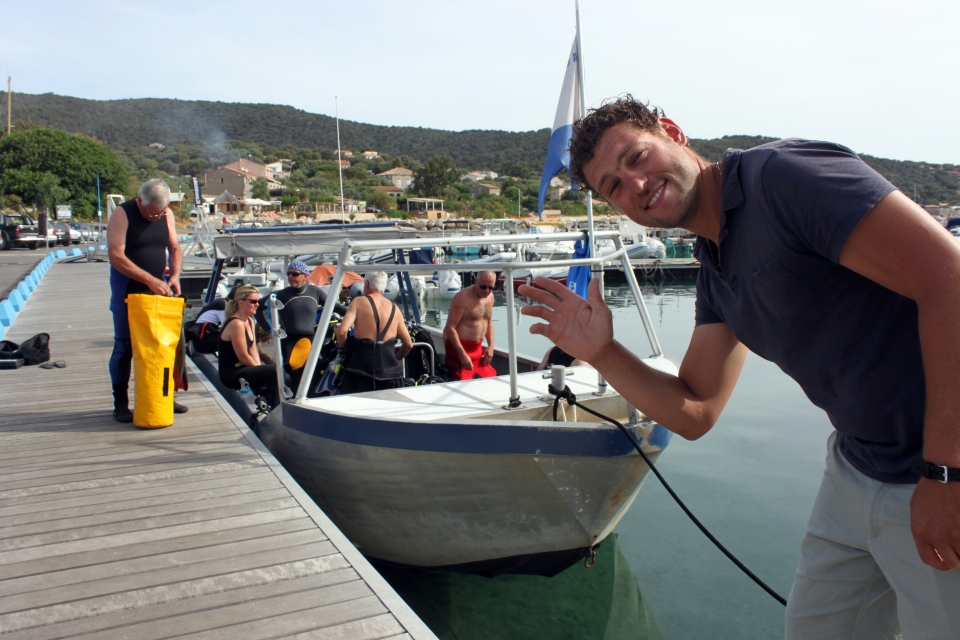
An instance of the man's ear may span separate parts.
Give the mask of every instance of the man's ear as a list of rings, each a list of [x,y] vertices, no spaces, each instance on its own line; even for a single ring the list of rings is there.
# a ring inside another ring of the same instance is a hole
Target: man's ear
[[[680,146],[684,147],[688,145],[688,140],[680,127],[675,122],[668,118],[664,117],[660,117],[658,121],[664,134],[675,142]]]

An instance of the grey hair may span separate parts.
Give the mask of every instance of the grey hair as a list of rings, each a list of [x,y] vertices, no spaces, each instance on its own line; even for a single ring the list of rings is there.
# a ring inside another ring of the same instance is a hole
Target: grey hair
[[[386,288],[388,277],[385,271],[372,271],[366,273],[364,277],[364,281],[369,284],[370,288],[382,293]]]
[[[163,180],[157,179],[152,179],[144,182],[138,193],[138,195],[144,205],[150,205],[156,201],[165,205],[170,204],[171,192],[169,187]]]

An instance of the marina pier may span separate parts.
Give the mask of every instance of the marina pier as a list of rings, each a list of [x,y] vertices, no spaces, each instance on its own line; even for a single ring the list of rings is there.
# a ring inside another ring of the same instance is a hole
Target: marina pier
[[[190,390],[176,396],[190,410],[167,429],[143,430],[114,421],[107,363],[113,346],[107,264],[77,262],[52,265],[5,336],[17,342],[42,331],[50,334],[52,361],[64,361],[65,368],[0,371],[0,632],[6,638],[92,637],[137,639],[201,635],[212,638],[432,638],[436,637],[304,492],[195,368],[189,371]]]

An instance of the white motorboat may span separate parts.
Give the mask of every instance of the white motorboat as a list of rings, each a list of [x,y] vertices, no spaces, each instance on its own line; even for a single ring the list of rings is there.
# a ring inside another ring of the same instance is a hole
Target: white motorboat
[[[494,364],[498,377],[419,386],[342,396],[310,397],[321,376],[315,372],[334,307],[325,307],[298,392],[283,388],[284,401],[257,424],[256,432],[311,497],[366,556],[383,564],[494,574],[512,572],[552,575],[587,556],[611,533],[637,496],[649,468],[618,428],[568,407],[553,417],[553,402],[541,373],[532,370],[539,359],[517,354],[513,272],[530,265],[506,260],[497,266],[507,274],[507,349],[498,349]],[[329,238],[304,237],[288,232],[281,237],[266,233],[233,238],[228,234],[215,240],[218,260],[273,254],[322,252],[322,243],[343,245],[331,288],[339,290],[351,252],[419,246],[424,240],[372,240],[364,233]],[[670,442],[670,432],[633,409],[588,366],[574,368],[566,383],[584,404],[625,424],[653,461]],[[678,367],[663,355],[618,234],[609,233],[617,250],[601,258],[563,261],[557,268],[619,259],[623,265],[654,354],[643,361],[673,375]],[[350,265],[350,271],[407,271],[428,281],[433,272],[452,272],[463,265]],[[448,246],[475,240],[467,238],[432,239]],[[282,381],[282,360],[276,348],[278,380]],[[561,235],[560,241],[577,240],[581,234]],[[435,340],[442,354],[442,340]]]

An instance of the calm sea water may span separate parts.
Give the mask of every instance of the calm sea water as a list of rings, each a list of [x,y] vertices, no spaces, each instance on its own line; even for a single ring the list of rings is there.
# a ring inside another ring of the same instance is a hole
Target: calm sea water
[[[491,579],[453,574],[393,574],[386,576],[441,638],[501,637],[506,638],[660,638],[671,640],[718,639],[762,639],[783,637],[783,607],[750,581],[698,531],[651,474],[630,511],[617,527],[617,540],[603,544],[601,572],[578,564],[555,578],[508,576]],[[731,400],[714,429],[695,443],[675,437],[657,466],[699,519],[744,563],[782,595],[788,595],[799,556],[799,542],[821,478],[826,440],[831,428],[824,413],[811,405],[799,387],[774,365],[750,354]],[[694,327],[694,286],[689,284],[659,287],[643,286],[644,299],[666,355],[680,363]],[[642,357],[652,352],[626,287],[607,287],[606,297],[614,312],[615,338]],[[551,345],[546,339],[528,333],[533,320],[522,316],[517,333],[518,351],[539,358]],[[506,345],[506,310],[500,297],[494,316],[496,343]],[[439,304],[441,318],[448,305]],[[636,594],[628,578],[635,578]]]

